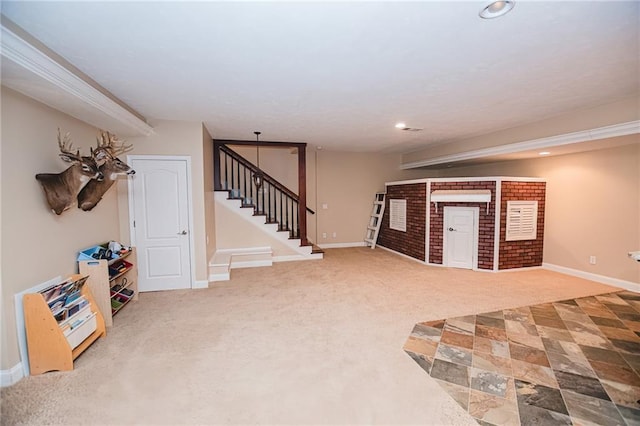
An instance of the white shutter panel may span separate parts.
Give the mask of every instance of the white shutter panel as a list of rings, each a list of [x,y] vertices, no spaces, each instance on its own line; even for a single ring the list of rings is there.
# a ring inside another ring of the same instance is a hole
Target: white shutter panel
[[[537,215],[538,201],[507,201],[506,232],[506,241],[529,240],[536,239],[537,235]]]
[[[390,202],[390,223],[389,227],[392,229],[404,232],[406,232],[406,200],[396,200],[392,199]]]

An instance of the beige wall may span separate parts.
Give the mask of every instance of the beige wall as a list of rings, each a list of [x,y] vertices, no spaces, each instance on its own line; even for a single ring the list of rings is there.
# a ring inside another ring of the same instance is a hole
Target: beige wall
[[[544,262],[565,267],[636,283],[640,283],[640,263],[631,261],[626,252],[640,250],[640,134],[626,137],[636,139],[635,144],[600,150],[561,156],[447,169],[438,176],[529,176],[547,178],[547,185],[544,252]],[[588,264],[590,255],[597,256],[597,265]]]
[[[191,122],[160,120],[149,123],[154,127],[155,134],[147,137],[130,138],[126,141],[135,147],[127,155],[187,156],[191,157],[192,196],[194,228],[192,232],[194,240],[194,257],[196,272],[195,281],[206,281],[208,277],[207,256],[205,210],[205,195],[203,125],[198,122]],[[120,197],[121,240],[130,242],[127,192],[123,190]],[[126,182],[120,183],[126,187]]]
[[[616,102],[577,111],[517,127],[463,140],[451,141],[403,155],[402,163],[410,163],[452,154],[536,139],[628,122],[640,119],[640,111],[637,97],[631,97]]]
[[[19,356],[15,321],[14,298],[15,294],[59,275],[63,276],[77,272],[76,257],[78,250],[119,237],[119,229],[116,187],[112,187],[97,206],[91,212],[84,212],[75,207],[57,216],[48,209],[41,188],[34,176],[42,172],[62,172],[68,165],[58,158],[57,128],[70,133],[74,145],[86,154],[98,135],[97,129],[3,87],[1,95],[2,148],[1,169],[2,204],[1,208],[2,294],[2,329],[1,370],[9,369],[20,361]]]
[[[363,242],[372,209],[375,192],[385,190],[384,182],[406,179],[411,179],[423,174],[419,171],[404,171],[399,169],[400,156],[392,154],[340,152],[315,149],[308,157],[315,157],[317,172],[308,178],[308,186],[315,184],[317,190],[316,207],[317,233],[310,229],[319,245]],[[327,209],[322,208],[322,204],[327,204]],[[322,238],[324,233],[328,234],[326,238]]]

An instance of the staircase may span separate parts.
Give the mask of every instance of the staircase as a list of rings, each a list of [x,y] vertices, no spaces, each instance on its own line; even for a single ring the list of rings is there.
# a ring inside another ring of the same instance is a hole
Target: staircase
[[[271,266],[273,262],[299,260],[323,259],[322,251],[307,241],[300,217],[300,197],[225,144],[216,144],[214,154],[216,177],[215,188],[216,220],[224,220],[228,227],[257,235],[252,245],[259,239],[262,243],[257,247],[219,248],[209,262],[209,281],[229,280],[231,269],[244,267]],[[258,188],[252,178],[258,172],[262,177],[262,183]],[[316,214],[310,208],[304,208],[305,214]],[[306,226],[306,215],[303,222]]]

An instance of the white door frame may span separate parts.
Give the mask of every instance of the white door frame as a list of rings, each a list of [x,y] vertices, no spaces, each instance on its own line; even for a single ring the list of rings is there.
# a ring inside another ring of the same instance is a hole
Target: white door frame
[[[478,270],[478,263],[479,217],[479,207],[475,207],[471,206],[467,207],[461,206],[445,206],[443,209],[443,245],[442,249],[443,253],[443,265],[448,267],[447,250],[447,217],[446,212],[450,209],[469,209],[473,210],[473,225],[475,232],[473,232],[472,266],[472,270]]]
[[[152,160],[175,161],[185,161],[187,170],[186,182],[187,186],[187,204],[188,214],[187,214],[189,229],[189,246],[190,254],[189,258],[190,266],[190,280],[191,288],[198,288],[195,284],[196,271],[195,264],[195,259],[194,230],[192,184],[191,156],[173,156],[151,155],[127,155],[127,164],[130,165],[132,160]],[[127,179],[128,196],[129,228],[131,245],[136,246],[135,236],[134,217],[133,183],[132,179]]]

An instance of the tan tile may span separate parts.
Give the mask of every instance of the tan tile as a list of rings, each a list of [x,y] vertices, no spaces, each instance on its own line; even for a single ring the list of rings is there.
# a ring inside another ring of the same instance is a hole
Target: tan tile
[[[632,331],[613,327],[599,326],[600,331],[607,337],[611,339],[616,339],[629,341],[636,342],[640,342],[640,337]]]
[[[640,332],[640,322],[625,320],[621,321],[625,324],[625,326],[629,328],[630,330]]]
[[[549,327],[541,326],[537,326],[538,332],[541,337],[555,340],[559,340],[569,342],[573,342],[573,338],[568,330]]]
[[[501,357],[509,357],[509,353],[508,342],[504,341],[491,340],[491,339],[476,336],[474,340],[474,351],[486,353],[496,356]]]
[[[509,346],[510,354],[512,360],[518,360],[527,362],[547,367],[550,367],[547,356],[545,351],[527,346],[522,345],[510,342]]]
[[[475,418],[492,424],[509,426],[512,425],[520,425],[516,401],[502,398],[472,389],[470,392],[469,407],[469,414]]]
[[[544,350],[544,346],[541,337],[535,336],[528,334],[510,333],[508,336],[508,340],[511,342],[541,350]]]
[[[513,333],[520,334],[528,334],[536,336],[539,335],[535,325],[532,323],[522,322],[510,320],[505,320],[505,324],[507,333],[508,336]]]
[[[516,321],[520,322],[533,323],[533,318],[529,307],[518,307],[520,308],[507,309],[503,311],[505,321],[506,320]]]
[[[552,370],[550,368],[513,359],[511,361],[514,378],[536,384],[544,385],[549,387],[558,388],[558,385]]]
[[[477,351],[474,351],[472,361],[472,366],[478,368],[488,371],[496,372],[505,375],[512,375],[511,359],[507,358],[501,357]]]
[[[410,336],[407,340],[404,346],[404,350],[428,356],[434,356],[437,349],[438,343],[430,340],[421,339],[416,337]]]
[[[445,325],[445,329],[450,331],[462,334],[473,334],[475,330],[475,321],[470,321],[472,322],[466,321],[467,317],[460,317],[453,319],[447,319]]]
[[[606,380],[600,380],[605,390],[613,402],[619,405],[640,409],[640,405],[637,400],[640,400],[640,387],[633,386]]]
[[[476,333],[475,331],[476,336],[483,337],[494,340],[505,341],[507,340],[506,330],[488,327],[481,325],[476,325]]]
[[[438,384],[467,412],[469,403],[469,397],[470,389],[467,387],[465,387],[437,379],[435,379]]]

